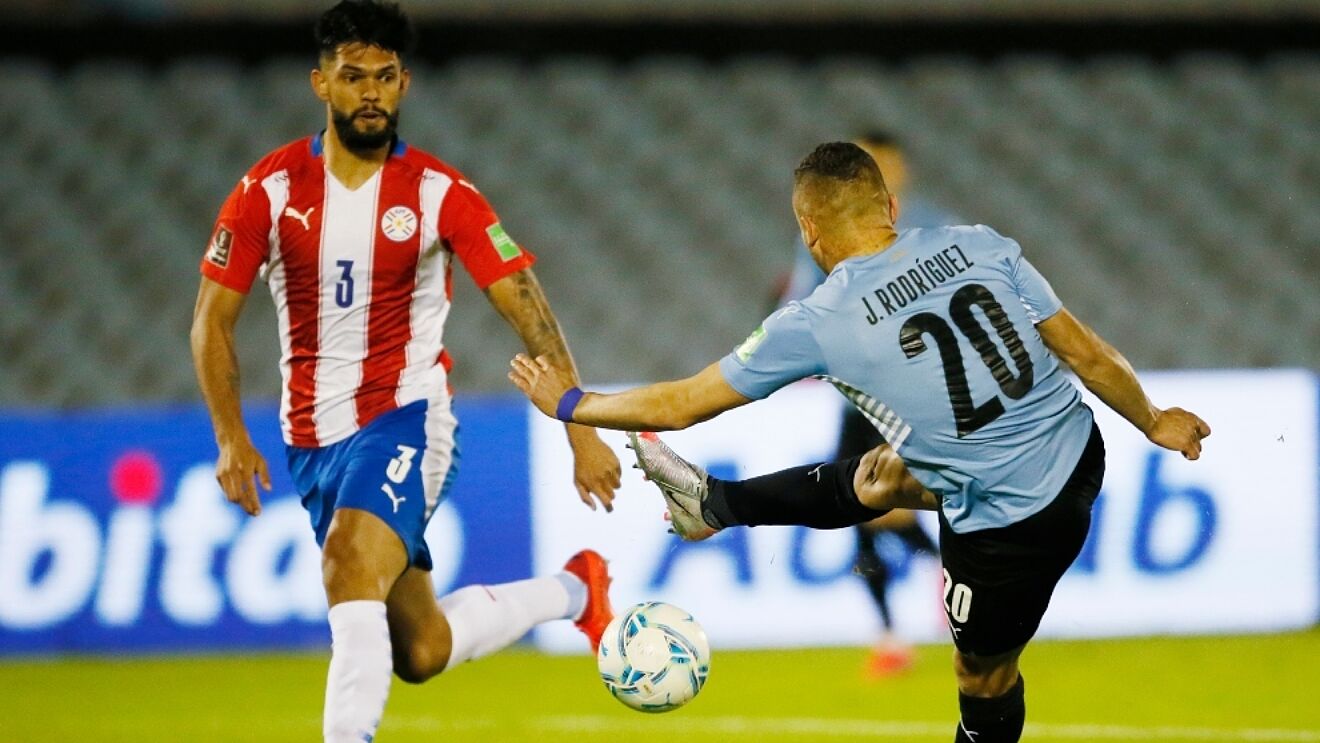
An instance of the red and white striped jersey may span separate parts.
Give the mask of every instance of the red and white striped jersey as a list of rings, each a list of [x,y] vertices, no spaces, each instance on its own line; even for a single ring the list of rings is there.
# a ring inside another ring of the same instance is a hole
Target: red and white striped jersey
[[[447,395],[447,374],[453,364],[443,345],[443,328],[452,295],[452,257],[456,255],[481,289],[533,264],[535,257],[508,238],[488,202],[458,171],[432,156],[398,141],[382,168],[358,189],[349,190],[327,171],[319,135],[292,142],[262,159],[242,179],[223,205],[200,270],[205,277],[246,295],[258,273],[267,281],[276,307],[282,351],[282,425],[286,443],[301,447],[326,446],[348,437],[378,415],[418,400]]]

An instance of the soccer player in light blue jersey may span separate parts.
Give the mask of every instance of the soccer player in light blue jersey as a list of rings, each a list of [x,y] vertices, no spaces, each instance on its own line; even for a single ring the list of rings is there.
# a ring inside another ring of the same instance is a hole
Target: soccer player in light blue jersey
[[[826,378],[866,414],[889,442],[858,458],[789,470],[740,482],[718,480],[674,454],[652,434],[630,435],[641,469],[662,489],[675,531],[684,539],[702,539],[733,525],[796,524],[835,529],[867,521],[894,507],[938,509],[947,619],[953,636],[961,715],[955,742],[995,743],[1019,741],[1025,718],[1024,688],[1017,659],[1039,625],[1054,587],[1085,542],[1104,471],[1104,446],[1091,414],[1062,370],[1066,363],[1089,389],[1156,444],[1195,460],[1210,429],[1198,416],[1178,408],[1159,409],[1149,400],[1125,358],[1067,311],[1015,242],[984,226],[908,230],[899,236],[892,227],[898,208],[872,158],[853,143],[827,143],[809,154],[795,172],[793,204],[806,246],[829,278],[811,295],[776,312],[732,353],[692,377],[611,394],[585,393],[546,360],[515,356],[510,377],[543,413],[586,425],[632,431],[679,430],[760,398],[800,378]]]

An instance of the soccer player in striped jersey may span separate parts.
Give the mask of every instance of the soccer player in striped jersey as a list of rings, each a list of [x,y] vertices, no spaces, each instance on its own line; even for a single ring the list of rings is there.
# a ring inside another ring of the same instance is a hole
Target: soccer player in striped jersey
[[[326,130],[277,149],[246,172],[222,207],[205,258],[191,337],[194,362],[219,445],[217,478],[228,498],[256,517],[261,507],[254,477],[269,490],[267,464],[252,444],[240,414],[240,389],[233,330],[251,285],[258,274],[267,282],[277,310],[282,356],[281,419],[289,468],[323,550],[323,573],[333,644],[324,708],[325,741],[371,741],[383,711],[392,673],[417,683],[459,663],[489,654],[517,640],[537,622],[574,619],[594,646],[610,617],[605,562],[590,550],[574,556],[559,575],[494,586],[468,586],[437,600],[430,578],[431,558],[423,537],[425,526],[453,480],[459,456],[447,378],[452,362],[441,335],[450,309],[452,263],[457,259],[533,354],[545,356],[570,379],[576,376],[573,359],[532,269],[534,256],[510,238],[480,191],[456,169],[400,140],[395,129],[410,75],[402,60],[411,42],[412,26],[397,5],[371,0],[344,0],[321,15],[316,27],[320,55],[310,79],[312,91],[326,105]],[[575,457],[575,482],[583,503],[609,508],[619,483],[619,461],[592,428],[569,424],[567,432]]]
[[[1021,738],[1026,698],[1017,660],[1043,618],[1053,589],[1084,544],[1104,470],[1104,445],[1089,408],[1062,371],[1065,362],[1088,388],[1157,445],[1196,459],[1210,428],[1199,417],[1179,408],[1160,409],[1150,401],[1125,358],[1065,309],[1043,276],[1027,261],[1017,243],[982,225],[894,231],[898,207],[873,159],[853,143],[827,143],[808,155],[796,170],[793,204],[806,246],[829,278],[807,298],[774,313],[736,350],[692,377],[612,394],[585,393],[548,360],[516,356],[510,378],[545,414],[595,426],[644,431],[684,428],[750,402],[806,376],[827,379],[866,414],[888,442],[858,458],[797,468],[740,482],[716,480],[676,455],[652,434],[631,435],[639,466],[664,494],[674,529],[684,539],[703,539],[726,527],[781,523],[836,529],[870,520],[893,508],[924,508],[939,511],[946,615],[953,638],[961,717],[955,736],[956,743],[1013,743]]]

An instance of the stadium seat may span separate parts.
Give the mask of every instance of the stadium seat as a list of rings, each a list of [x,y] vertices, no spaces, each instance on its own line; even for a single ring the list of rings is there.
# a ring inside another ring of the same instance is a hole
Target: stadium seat
[[[849,57],[808,62],[761,56],[717,64],[681,57],[650,58],[622,65],[581,56],[530,64],[499,58],[464,59],[442,67],[418,64],[402,121],[406,138],[461,168],[494,203],[513,236],[542,257],[537,269],[591,383],[635,381],[690,374],[738,343],[771,306],[770,286],[789,267],[797,232],[789,207],[791,169],[812,144],[880,125],[905,136],[921,195],[973,222],[984,222],[1019,240],[1068,304],[1143,367],[1313,366],[1320,353],[1319,211],[1320,195],[1320,56],[1290,53],[1253,62],[1213,55],[1186,56],[1164,63],[1119,56],[1080,62],[1025,55],[988,63],[957,57],[924,58],[899,64]],[[219,59],[184,59],[156,68],[110,61],[57,69],[36,60],[9,61],[10,91],[24,106],[0,109],[0,125],[11,135],[0,153],[0,224],[8,242],[0,255],[0,404],[67,406],[197,398],[186,342],[200,258],[220,203],[247,167],[271,148],[323,126],[323,115],[307,89],[308,62],[282,58],[247,67]],[[508,390],[503,369],[518,343],[462,277],[447,337],[460,364],[454,380],[460,389]],[[245,389],[272,399],[280,393],[274,313],[259,286],[240,327]]]

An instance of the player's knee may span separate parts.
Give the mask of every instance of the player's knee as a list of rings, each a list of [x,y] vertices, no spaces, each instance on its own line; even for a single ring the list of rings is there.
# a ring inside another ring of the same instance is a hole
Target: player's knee
[[[332,532],[327,537],[322,552],[322,576],[325,589],[332,603],[345,600],[364,599],[383,600],[388,588],[387,576],[382,575],[370,550],[343,532]]]
[[[447,644],[442,647],[440,643],[432,642],[414,642],[402,647],[395,647],[394,652],[394,670],[396,675],[407,684],[420,684],[441,673],[447,665],[450,649]]]
[[[981,696],[976,693],[984,684],[989,666],[982,658],[965,654],[955,650],[953,655],[955,675],[956,674],[959,692],[973,696]]]
[[[992,656],[978,656],[965,654],[955,650],[954,655],[954,667],[960,693],[968,696],[988,698],[1001,696],[1012,689],[1019,675],[1017,661],[1020,651],[1015,650],[1004,654]]]
[[[913,507],[912,501],[913,497],[919,498],[919,487],[911,477],[901,459],[888,445],[880,445],[863,455],[854,476],[854,489],[861,504],[873,510],[886,510],[903,507]]]

